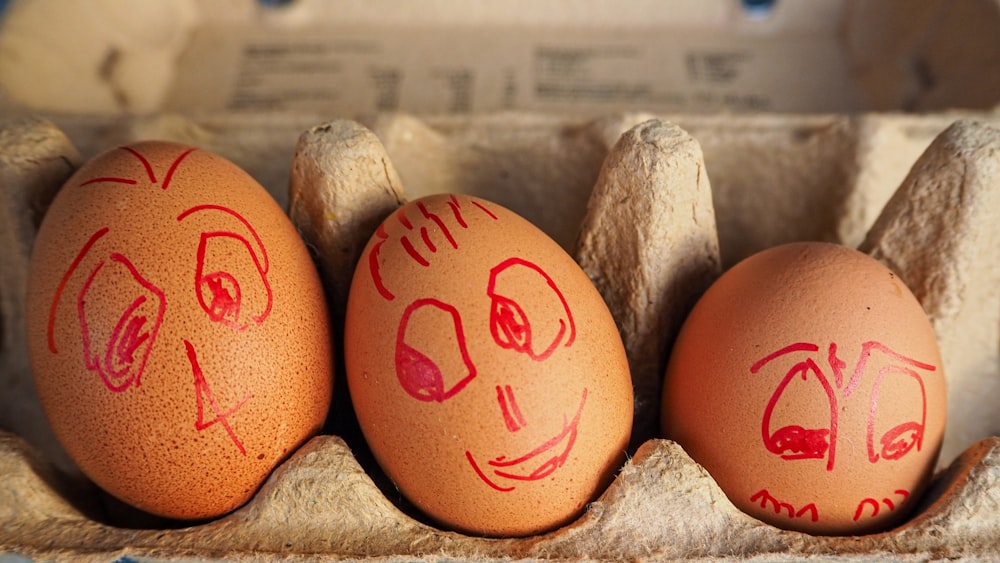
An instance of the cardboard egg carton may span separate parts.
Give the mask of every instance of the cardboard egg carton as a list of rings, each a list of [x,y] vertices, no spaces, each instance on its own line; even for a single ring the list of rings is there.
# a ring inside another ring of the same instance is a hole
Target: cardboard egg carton
[[[325,121],[317,115],[94,118],[12,117],[0,122],[0,387],[0,554],[59,561],[166,560],[557,560],[824,559],[1000,559],[1000,327],[1000,267],[995,260],[1000,234],[1000,114],[971,113],[915,116],[882,114],[713,116],[623,114],[596,118],[519,114],[424,118],[383,114],[352,121]],[[503,204],[534,222],[574,255],[604,296],[620,328],[634,374],[636,419],[630,456],[613,483],[577,520],[556,531],[526,538],[476,538],[438,528],[406,503],[373,463],[353,418],[340,373],[327,431],[311,440],[277,468],[250,503],[228,515],[202,524],[167,522],[134,512],[109,498],[80,476],[52,438],[34,396],[26,353],[23,297],[30,246],[48,200],[82,161],[115,144],[153,137],[191,143],[216,152],[250,171],[283,205],[313,251],[328,290],[335,327],[341,332],[348,285],[356,259],[379,222],[407,199],[446,190],[479,195]],[[921,301],[939,336],[949,387],[949,420],[939,471],[912,518],[895,530],[859,537],[826,537],[781,530],[743,514],[679,445],[657,436],[660,384],[671,342],[692,303],[725,268],[757,250],[792,240],[828,240],[859,247],[896,270]]]

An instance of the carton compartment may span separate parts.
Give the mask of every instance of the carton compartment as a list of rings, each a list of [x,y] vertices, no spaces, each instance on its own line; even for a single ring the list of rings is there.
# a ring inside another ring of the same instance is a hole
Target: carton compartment
[[[420,118],[392,113],[355,120],[325,122],[314,115],[115,118],[14,118],[0,124],[3,235],[0,380],[6,389],[0,421],[0,553],[59,560],[181,559],[577,559],[820,558],[835,554],[865,558],[1000,558],[1000,418],[996,413],[1000,366],[1000,269],[990,258],[1000,235],[1000,128],[995,114],[704,117],[625,114],[591,119],[523,114]],[[367,455],[338,374],[328,428],[277,468],[251,502],[227,516],[204,523],[163,522],[116,504],[83,479],[52,440],[34,396],[25,349],[23,295],[30,246],[48,200],[82,161],[113,145],[153,137],[191,143],[216,152],[249,170],[283,204],[314,253],[329,294],[335,329],[341,331],[346,292],[356,258],[378,223],[406,199],[449,190],[490,198],[528,217],[572,253],[604,296],[620,328],[633,372],[637,408],[631,455],[614,482],[575,522],[544,535],[512,539],[475,538],[439,529],[406,506]],[[939,337],[949,384],[949,421],[938,474],[913,517],[894,531],[857,537],[825,537],[780,530],[737,511],[705,471],[676,444],[657,436],[660,382],[672,339],[694,301],[724,269],[758,249],[793,240],[826,240],[856,246],[894,268],[921,301]]]

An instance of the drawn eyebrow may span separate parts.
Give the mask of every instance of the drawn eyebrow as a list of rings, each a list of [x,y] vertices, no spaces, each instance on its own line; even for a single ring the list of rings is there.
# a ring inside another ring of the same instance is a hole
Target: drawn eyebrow
[[[171,182],[173,175],[179,166],[182,160],[184,160],[189,154],[198,149],[190,148],[177,157],[170,165],[164,177],[164,180],[161,189],[166,190]]]
[[[497,216],[483,205],[478,202],[474,200],[470,202],[475,206],[480,209],[490,217],[495,220],[499,219]]]
[[[881,342],[875,341],[867,341],[862,344],[862,352],[858,362],[844,392],[844,396],[850,396],[859,384],[868,362],[872,355],[872,351],[880,351],[891,359],[906,365],[928,371],[936,371],[936,366],[906,356],[893,350]]]
[[[140,153],[134,149],[126,146],[121,148],[135,156],[142,164],[151,183],[156,183],[155,175],[150,162]]]
[[[435,223],[453,248],[458,249],[458,244],[451,232],[451,231],[438,214],[429,211],[426,207],[423,202],[418,201],[416,205],[418,209],[424,217]],[[459,222],[463,228],[467,228],[467,225],[461,219]]]
[[[780,349],[757,361],[750,367],[750,372],[755,375],[763,366],[776,359],[784,355],[791,353],[803,351],[814,352],[819,350],[818,346],[811,343],[797,342]]]
[[[132,147],[124,146],[119,148],[135,156],[141,163],[148,179],[151,184],[155,184],[158,182],[152,165],[146,157]],[[180,154],[168,167],[161,186],[161,190],[167,190],[174,174],[180,164],[188,155],[196,150],[196,148],[189,148]],[[106,176],[89,179],[80,184],[81,187],[98,183],[118,183],[128,185],[135,185],[139,182],[135,179],[122,177]]]
[[[98,177],[87,181],[80,184],[81,187],[97,183],[118,183],[130,185],[135,185],[139,182],[133,179],[116,177]]]

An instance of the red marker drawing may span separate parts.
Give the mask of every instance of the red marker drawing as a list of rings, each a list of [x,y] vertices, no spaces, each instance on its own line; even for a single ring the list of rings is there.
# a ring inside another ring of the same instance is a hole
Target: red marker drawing
[[[383,246],[390,241],[386,227],[386,223],[394,219],[405,231],[398,239],[398,243],[411,261],[425,268],[431,267],[433,256],[445,247],[458,251],[460,245],[452,229],[468,229],[469,225],[460,201],[455,195],[451,195],[446,202],[449,214],[440,214],[431,209],[422,201],[417,201],[415,205],[419,215],[413,220],[406,215],[407,207],[400,208],[378,228],[374,236],[378,240],[373,246],[368,256],[368,268],[377,291],[385,300],[392,301],[396,295],[386,284],[382,275],[380,259]],[[492,219],[497,221],[497,216],[486,207],[478,202],[472,201],[472,205]]]
[[[154,185],[158,183],[157,177],[149,160],[143,155],[132,147],[120,147],[120,149],[126,151],[136,157],[142,165],[149,183]],[[180,154],[168,167],[163,179],[161,186],[161,190],[167,190],[175,172],[185,158],[197,149],[193,148],[189,148]],[[122,177],[96,177],[80,183],[80,187],[101,183],[118,183],[128,185],[138,185],[138,180],[132,178]]]
[[[404,312],[398,328],[395,351],[395,363],[397,378],[408,394],[419,400],[441,402],[455,395],[476,377],[476,369],[468,353],[466,339],[459,312],[453,306],[433,298],[424,298],[412,302]],[[450,332],[440,342],[454,342],[453,349],[438,350],[439,354],[455,353],[458,361],[451,365],[460,365],[461,371],[453,371],[440,365],[408,342],[413,314],[426,315],[427,320],[421,326]]]
[[[800,518],[807,515],[812,522],[817,522],[819,517],[818,510],[815,503],[809,503],[802,507],[797,509],[790,503],[780,501],[776,498],[766,489],[762,489],[750,497],[750,502],[759,504],[762,509],[772,508],[775,514],[785,514],[789,519]]]
[[[240,232],[233,230],[215,230],[202,232],[197,250],[194,283],[199,303],[211,320],[238,330],[246,329],[250,320],[258,325],[269,315],[273,302],[273,294],[268,278],[270,264],[266,249],[259,235],[247,219],[237,212],[227,207],[218,205],[199,205],[186,210],[176,218],[180,222],[194,216],[212,213],[236,219]],[[219,269],[213,267],[210,258],[217,256],[225,258],[216,258],[216,262],[229,262],[239,260],[252,265],[256,275],[242,284],[233,273],[221,268],[224,264],[216,263]],[[242,313],[244,298],[244,284],[258,289],[258,310],[247,320]],[[213,224],[223,223],[219,218],[213,218]]]
[[[211,391],[198,362],[194,347],[188,340],[184,340],[187,356],[192,368],[196,398],[197,417],[195,423],[195,427],[199,432],[210,428],[216,424],[220,424],[243,455],[247,455],[246,449],[227,420],[253,396],[249,394],[234,406],[227,410],[223,411]],[[209,406],[215,418],[205,420],[205,404],[206,398]]]
[[[850,396],[859,389],[862,381],[871,381],[871,397],[868,407],[865,439],[870,463],[877,463],[880,459],[891,460],[900,459],[913,449],[920,450],[922,446],[927,406],[922,372],[934,372],[935,366],[904,356],[875,340],[862,343],[860,355],[853,372],[845,382],[843,371],[848,365],[837,356],[837,343],[831,343],[825,358],[811,357],[821,349],[816,344],[801,342],[786,346],[762,358],[750,367],[751,374],[759,374],[766,368],[779,365],[779,361],[794,357],[801,358],[785,371],[763,412],[761,428],[762,439],[767,450],[787,460],[826,459],[828,472],[834,470],[836,460],[841,400]],[[773,417],[778,404],[786,399],[785,392],[791,383],[797,380],[812,384],[813,392],[820,395],[829,408],[829,425],[816,428],[806,428],[792,423],[773,428]],[[921,401],[913,407],[919,415],[916,419],[887,421],[881,419],[878,405],[888,377],[892,377],[896,385],[906,381],[915,381]],[[830,370],[830,375],[822,368],[820,362],[825,360]]]
[[[564,296],[553,280],[541,267],[525,259],[515,257],[505,260],[491,269],[486,292],[492,302],[490,321],[491,334],[498,345],[527,355],[536,361],[546,360],[560,345],[570,347],[575,339],[576,329],[572,313]],[[514,295],[522,291],[526,281],[535,281],[534,285],[543,288],[542,297],[534,296],[532,300],[523,300],[537,308],[539,300],[549,300],[559,315],[553,322],[550,316],[543,316],[539,319],[532,319],[525,307]],[[537,330],[544,324],[552,325],[545,331]],[[533,331],[533,321],[536,325]]]
[[[166,302],[162,290],[143,278],[132,263],[123,255],[113,252],[108,261],[99,261],[86,279],[77,297],[77,310],[83,347],[84,363],[87,369],[98,373],[106,387],[113,392],[122,392],[132,385],[139,386],[144,368],[163,319]],[[111,326],[106,325],[117,313],[119,319]],[[100,289],[101,298],[96,295]]]

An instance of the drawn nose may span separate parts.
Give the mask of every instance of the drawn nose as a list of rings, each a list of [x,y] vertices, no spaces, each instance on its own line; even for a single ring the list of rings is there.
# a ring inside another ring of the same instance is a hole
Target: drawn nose
[[[513,390],[510,385],[501,386],[497,385],[496,388],[497,394],[497,398],[507,429],[511,432],[516,432],[526,425],[524,417],[517,404]]]

